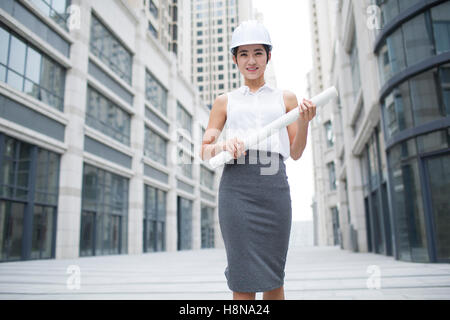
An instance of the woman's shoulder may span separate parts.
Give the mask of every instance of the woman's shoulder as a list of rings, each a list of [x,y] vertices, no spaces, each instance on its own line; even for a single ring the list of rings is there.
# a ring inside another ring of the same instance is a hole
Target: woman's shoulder
[[[217,109],[223,112],[226,112],[226,110],[228,102],[228,97],[227,93],[223,93],[216,97],[212,107],[213,109]]]
[[[296,94],[291,91],[287,90],[283,90],[282,89],[284,102],[287,110],[286,111],[288,112],[294,109],[295,108],[299,105],[298,100]]]

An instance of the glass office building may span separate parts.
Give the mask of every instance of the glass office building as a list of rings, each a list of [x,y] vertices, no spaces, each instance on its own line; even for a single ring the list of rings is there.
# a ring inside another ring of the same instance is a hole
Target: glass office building
[[[376,2],[381,9],[381,28],[375,43],[375,54],[377,55],[381,82],[380,99],[382,119],[380,129],[384,133],[388,172],[387,180],[379,169],[381,162],[379,143],[380,136],[375,134],[368,148],[366,158],[369,185],[373,188],[377,212],[388,212],[392,214],[375,215],[376,219],[368,217],[372,223],[368,229],[372,234],[368,239],[373,251],[389,254],[395,245],[397,259],[418,262],[450,262],[450,173],[450,1],[389,0]]]

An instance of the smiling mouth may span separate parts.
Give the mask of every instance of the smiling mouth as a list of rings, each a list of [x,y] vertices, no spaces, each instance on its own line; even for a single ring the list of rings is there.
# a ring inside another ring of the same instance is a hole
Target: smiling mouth
[[[258,70],[260,68],[247,68],[247,71],[252,72],[254,72]]]

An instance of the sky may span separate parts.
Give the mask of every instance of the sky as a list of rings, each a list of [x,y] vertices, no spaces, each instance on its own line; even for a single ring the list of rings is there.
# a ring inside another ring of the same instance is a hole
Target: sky
[[[306,75],[312,68],[312,56],[308,2],[304,0],[253,0],[253,7],[262,13],[264,18],[263,22],[270,34],[273,46],[272,57],[278,88],[291,91],[296,94],[299,103],[303,97],[307,98],[306,93],[307,84]],[[290,158],[286,162],[287,175],[291,193],[293,220],[298,221],[312,220],[312,210],[311,206],[314,193],[314,187],[311,142],[311,134],[309,131],[307,145],[301,159],[294,161]]]

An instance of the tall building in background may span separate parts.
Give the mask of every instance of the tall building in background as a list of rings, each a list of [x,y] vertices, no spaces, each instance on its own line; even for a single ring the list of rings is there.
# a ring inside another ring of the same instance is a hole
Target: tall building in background
[[[210,113],[190,79],[190,1],[147,1],[129,0],[89,1],[1,0],[0,8],[0,261],[58,258],[116,254],[139,254],[145,252],[222,247],[217,215],[217,195],[218,174],[205,163],[195,162]],[[75,29],[68,29],[66,9],[73,4],[71,18]]]
[[[189,80],[191,76],[191,1],[184,0],[180,1],[174,0],[126,0],[131,7],[143,11],[146,17],[150,33],[161,45],[166,51],[173,52],[177,57],[178,69],[181,74]]]
[[[252,0],[192,0],[192,72],[192,83],[198,88],[201,97],[206,103],[210,109],[216,97],[222,94],[239,88],[242,84],[241,76],[237,67],[234,63],[229,50],[233,31],[242,21],[253,19],[254,15],[252,4]]]
[[[319,112],[319,116],[311,124],[315,168],[315,195],[313,204],[315,227],[318,231],[316,245],[340,244],[343,249],[391,255],[400,260],[422,262],[450,262],[449,214],[450,174],[450,40],[450,1],[404,1],[400,0],[376,1],[351,1],[347,0],[325,1],[309,0],[313,24],[312,33],[314,69],[308,76],[311,96],[332,84],[338,88],[340,97]]]

